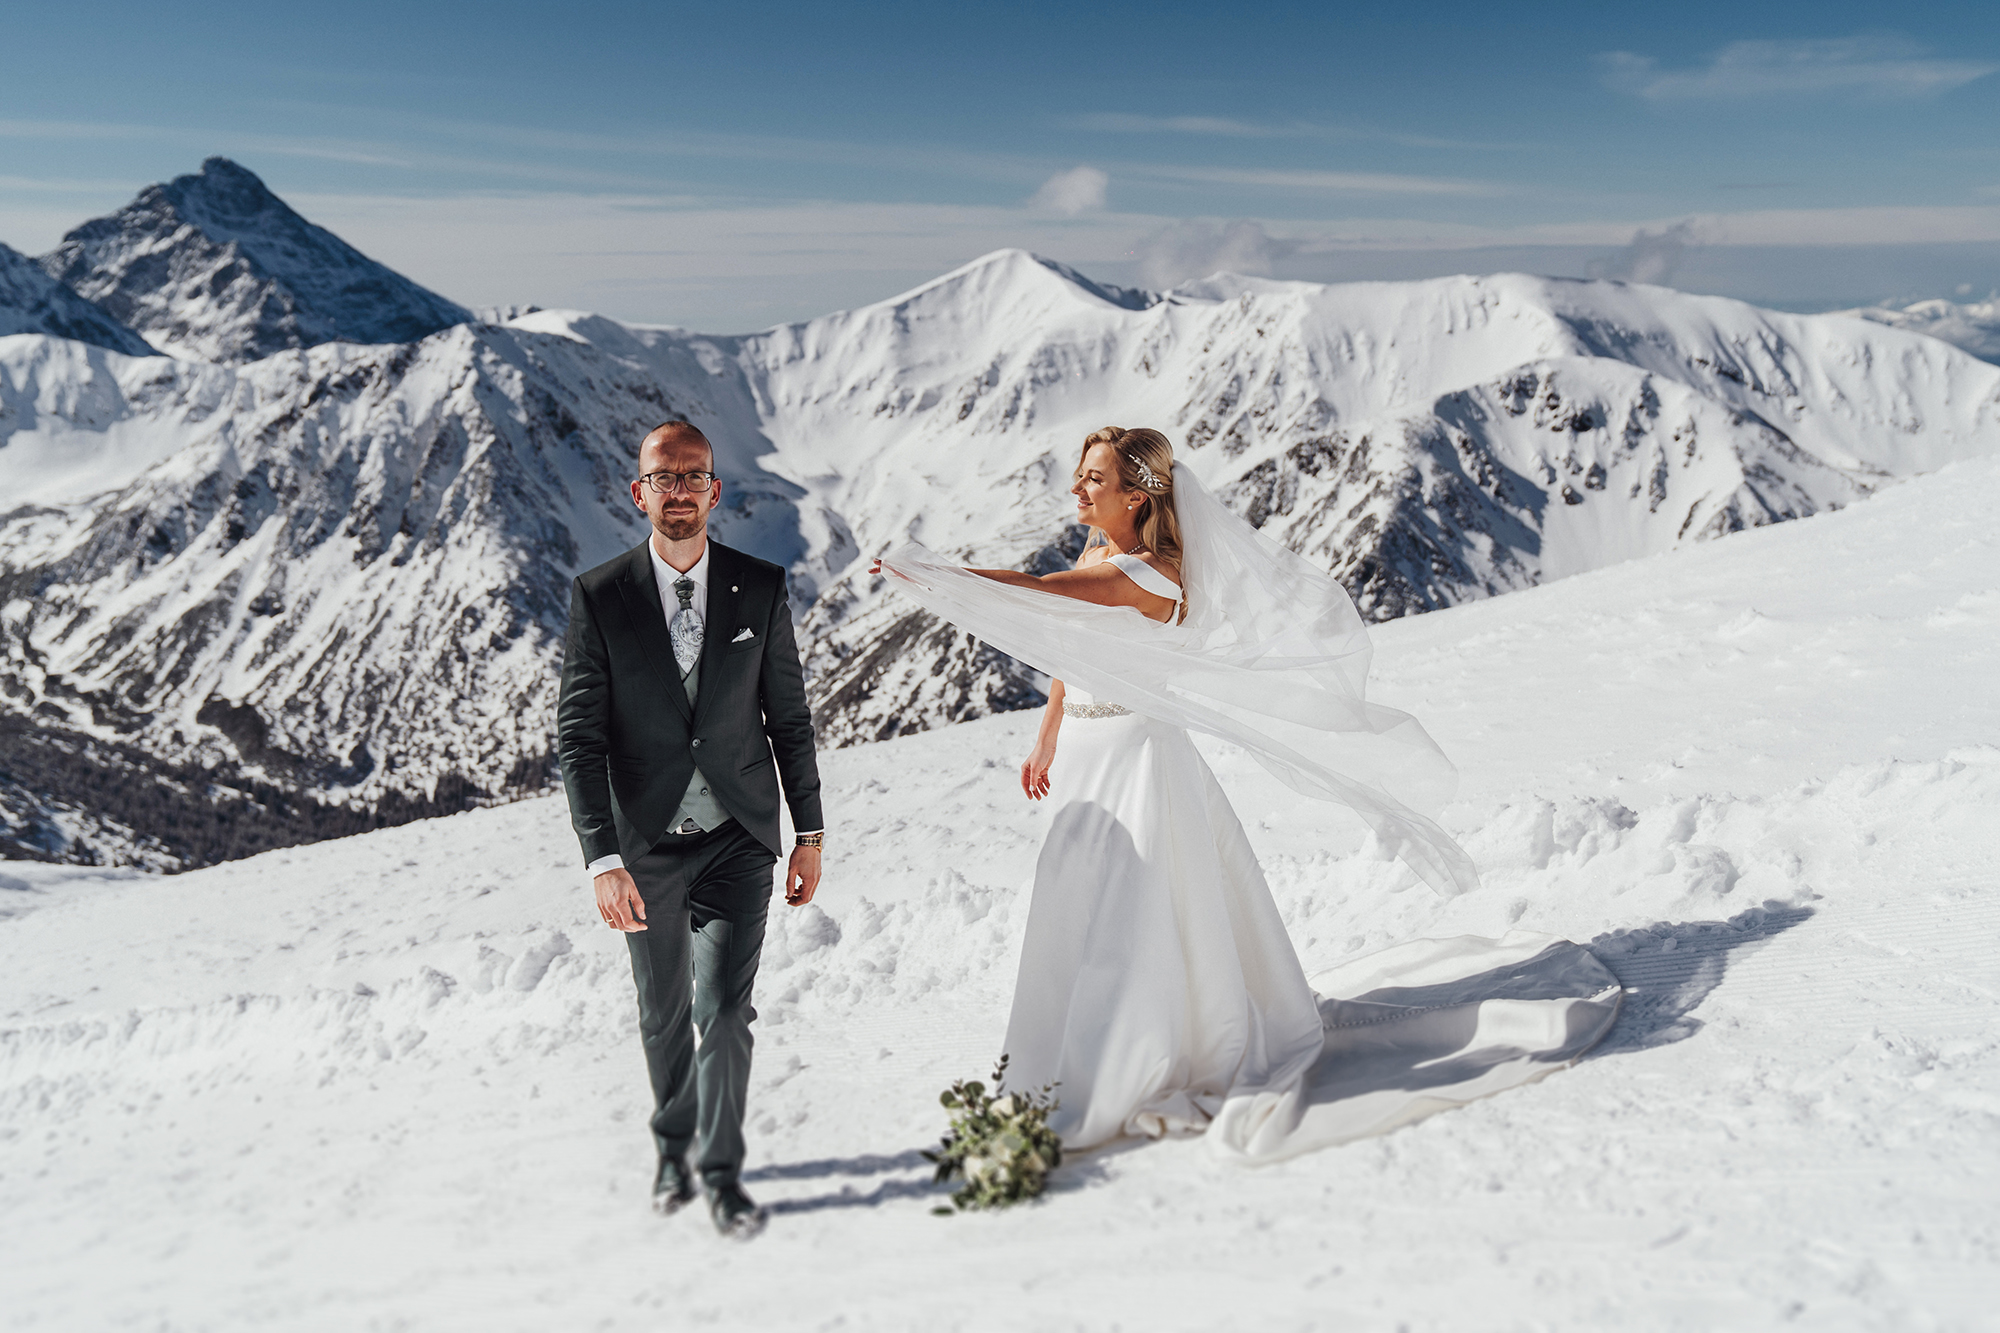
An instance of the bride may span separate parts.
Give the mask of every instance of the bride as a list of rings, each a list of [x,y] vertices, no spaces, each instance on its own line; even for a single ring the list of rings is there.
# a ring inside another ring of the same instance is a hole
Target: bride
[[[1322,1000],[1308,981],[1238,817],[1189,736],[1190,728],[1235,741],[1296,790],[1353,808],[1386,847],[1444,893],[1477,886],[1470,859],[1432,819],[1456,775],[1413,718],[1365,700],[1368,645],[1358,612],[1331,577],[1249,528],[1200,487],[1157,430],[1104,428],[1085,439],[1071,492],[1094,540],[1074,569],[1046,575],[953,566],[912,543],[873,566],[922,606],[1055,677],[1034,747],[1019,773],[1027,797],[1054,805],[1038,864],[1005,1049],[1014,1086],[1058,1085],[1059,1108],[1050,1122],[1072,1151],[1128,1137],[1203,1130],[1217,1151],[1245,1160],[1269,1160],[1409,1122],[1426,1112],[1545,1074],[1596,1042],[1616,1014],[1616,983],[1577,946],[1539,936],[1414,942],[1348,969],[1349,993]]]

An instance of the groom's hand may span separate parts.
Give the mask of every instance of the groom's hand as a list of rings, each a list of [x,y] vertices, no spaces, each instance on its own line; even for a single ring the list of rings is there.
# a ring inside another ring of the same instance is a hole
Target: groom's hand
[[[795,846],[791,854],[785,878],[785,900],[791,906],[802,906],[811,902],[821,876],[821,848],[808,846]]]
[[[608,926],[624,932],[644,931],[645,906],[633,878],[627,869],[616,868],[595,876],[593,882],[598,910]]]

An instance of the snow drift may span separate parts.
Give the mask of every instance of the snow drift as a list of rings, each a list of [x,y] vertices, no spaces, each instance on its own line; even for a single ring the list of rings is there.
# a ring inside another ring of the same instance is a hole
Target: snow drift
[[[1465,771],[1462,798],[1444,817],[1485,869],[1483,888],[1456,900],[1408,890],[1354,829],[1225,747],[1206,750],[1252,838],[1309,975],[1406,939],[1537,930],[1585,941],[1628,988],[1621,1022],[1601,1052],[1546,1081],[1382,1137],[1255,1171],[1226,1169],[1190,1140],[1075,1158],[1042,1204],[991,1217],[936,1219],[925,1148],[944,1128],[936,1092],[997,1056],[1044,813],[1014,783],[1034,719],[1006,716],[827,754],[828,872],[814,907],[775,910],[759,987],[749,1186],[777,1215],[755,1247],[721,1246],[697,1211],[664,1223],[647,1215],[646,1095],[623,945],[595,922],[560,799],[529,800],[174,876],[0,862],[0,1105],[2,1304],[16,1326],[654,1328],[706,1321],[768,1329],[1028,1326],[1279,1327],[1979,1328],[1987,1313],[2000,1096],[2000,987],[1991,948],[2000,915],[2000,701],[1988,679],[2000,642],[1995,553],[2000,460],[1979,460],[1894,489],[1863,505],[1381,627],[1376,658],[1386,701],[1418,710]]]

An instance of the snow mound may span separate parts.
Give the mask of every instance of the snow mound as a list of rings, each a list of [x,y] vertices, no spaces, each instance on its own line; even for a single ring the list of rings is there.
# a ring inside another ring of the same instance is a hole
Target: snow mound
[[[2000,921],[2000,704],[1985,678],[2000,642],[1991,511],[2000,500],[2000,460],[1959,463],[1853,508],[1381,628],[1376,657],[1388,701],[1418,710],[1466,774],[1447,821],[1484,865],[1483,889],[1451,900],[1412,886],[1380,850],[1226,746],[1204,746],[1251,833],[1309,975],[1404,939],[1535,930],[1586,942],[1629,989],[1620,1024],[1601,1052],[1543,1082],[1379,1138],[1260,1170],[1228,1169],[1185,1140],[1072,1160],[1043,1204],[992,1217],[936,1220],[923,1148],[942,1130],[936,1090],[997,1055],[1043,815],[1014,785],[1035,719],[1011,715],[827,754],[828,879],[811,909],[775,907],[760,988],[749,1186],[778,1216],[756,1248],[718,1246],[701,1217],[649,1219],[643,1077],[623,945],[593,921],[561,801],[530,800],[172,876],[0,862],[0,1101],[4,1302],[19,1326],[373,1324],[651,1327],[701,1317],[761,1328],[952,1326],[990,1309],[1021,1325],[1232,1326],[1246,1310],[1284,1326],[1865,1327],[1975,1327],[1983,1317],[2000,1111],[2000,984],[1990,946]]]

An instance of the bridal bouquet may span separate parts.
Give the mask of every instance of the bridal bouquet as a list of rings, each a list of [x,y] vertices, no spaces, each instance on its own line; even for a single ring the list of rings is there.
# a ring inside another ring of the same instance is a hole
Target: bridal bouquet
[[[962,1179],[965,1183],[950,1197],[956,1210],[1001,1207],[1040,1195],[1045,1187],[1047,1174],[1061,1163],[1061,1143],[1046,1121],[1058,1105],[1051,1085],[1036,1093],[1003,1093],[1007,1057],[1003,1055],[994,1071],[991,1095],[981,1081],[957,1081],[939,1097],[942,1105],[954,1113],[938,1150],[924,1152],[924,1157],[937,1164],[936,1181]],[[954,1209],[939,1207],[933,1212],[948,1216]]]

